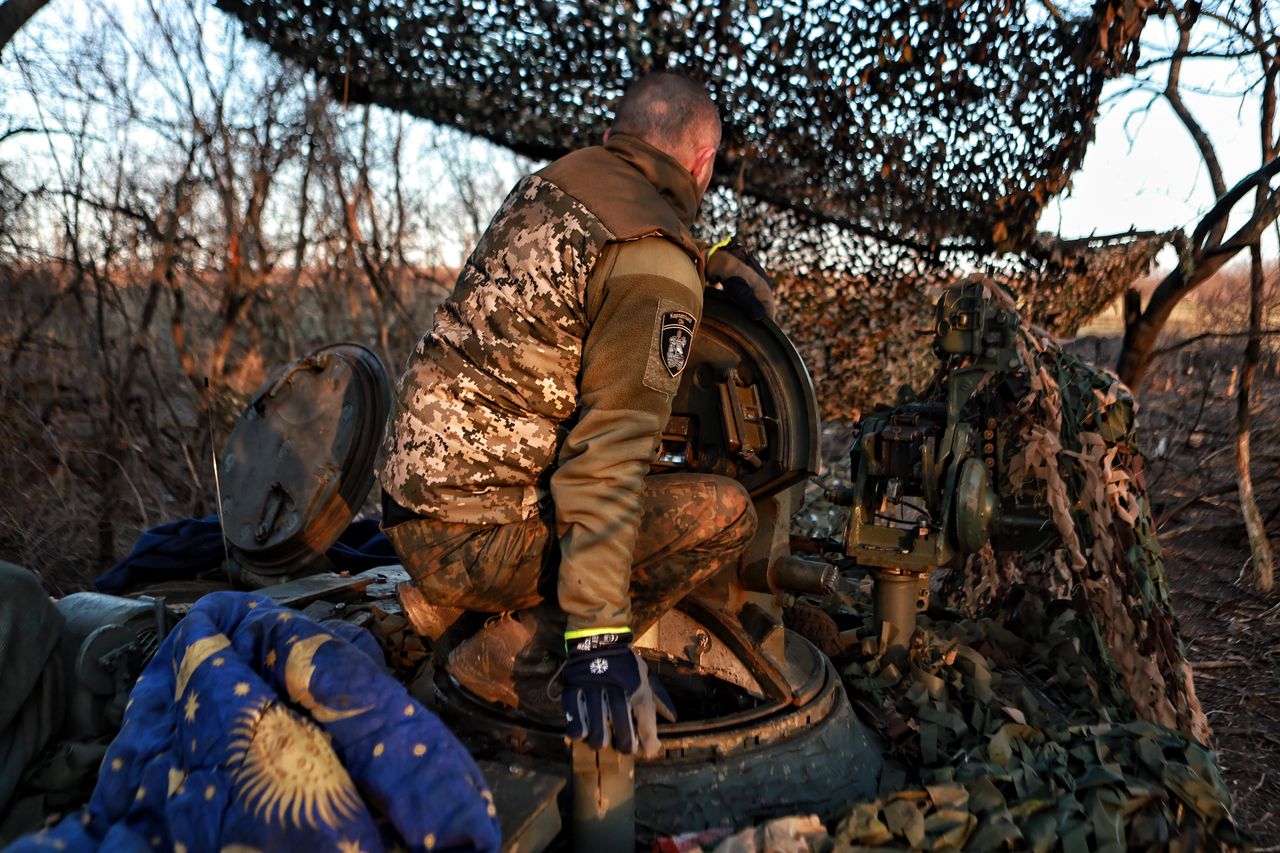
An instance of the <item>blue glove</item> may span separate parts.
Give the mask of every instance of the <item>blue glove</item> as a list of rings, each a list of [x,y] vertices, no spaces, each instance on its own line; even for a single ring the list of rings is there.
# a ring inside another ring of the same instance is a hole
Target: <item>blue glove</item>
[[[582,636],[577,632],[567,632],[566,637],[567,660],[562,672],[563,689],[562,702],[566,719],[566,735],[572,741],[585,739],[590,748],[599,749],[611,744],[620,752],[630,754],[639,750],[644,757],[655,757],[660,750],[656,726],[656,713],[662,713],[666,720],[675,721],[669,697],[655,678],[651,683],[645,662],[631,647],[632,634],[628,628],[615,632]]]
[[[719,285],[736,305],[744,310],[752,320],[774,317],[776,306],[773,279],[761,264],[734,239],[712,249],[707,260],[706,277],[709,283]]]
[[[748,283],[742,277],[734,276],[724,279],[720,283],[722,288],[734,303],[746,313],[751,320],[758,321],[764,318],[768,312]]]

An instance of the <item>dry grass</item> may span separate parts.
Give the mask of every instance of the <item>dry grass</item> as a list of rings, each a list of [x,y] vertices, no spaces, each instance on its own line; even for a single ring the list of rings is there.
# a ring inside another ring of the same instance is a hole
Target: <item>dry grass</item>
[[[170,308],[163,307],[145,338],[139,367],[129,382],[120,381],[120,365],[126,358],[141,288],[122,288],[103,300],[100,327],[97,295],[68,293],[65,271],[9,271],[0,288],[7,298],[0,313],[0,507],[0,558],[31,568],[54,595],[82,589],[128,551],[141,530],[175,518],[214,512],[210,441],[220,447],[248,399],[274,369],[317,346],[337,340],[354,340],[380,350],[378,332],[368,313],[313,286],[268,296],[236,335],[228,370],[207,396],[182,372],[169,331]],[[430,313],[446,291],[442,285],[425,286],[449,273],[434,271],[404,283],[404,312],[395,316],[388,336],[392,374],[430,321]],[[196,333],[215,324],[216,302],[191,284],[187,308],[188,327]]]

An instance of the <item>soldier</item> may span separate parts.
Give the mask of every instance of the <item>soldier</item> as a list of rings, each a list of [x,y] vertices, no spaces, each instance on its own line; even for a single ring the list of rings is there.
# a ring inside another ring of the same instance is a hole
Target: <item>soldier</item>
[[[516,184],[491,222],[402,374],[378,470],[384,493],[384,527],[421,595],[432,606],[501,614],[450,653],[447,668],[468,690],[539,720],[565,718],[569,737],[628,751],[657,749],[654,695],[631,641],[701,582],[738,559],[757,527],[753,506],[742,486],[729,478],[689,474],[647,475],[701,317],[705,260],[689,231],[711,177],[721,132],[717,110],[702,86],[678,75],[656,72],[630,86],[601,145],[575,151]],[[726,253],[717,253],[735,291],[758,269]]]

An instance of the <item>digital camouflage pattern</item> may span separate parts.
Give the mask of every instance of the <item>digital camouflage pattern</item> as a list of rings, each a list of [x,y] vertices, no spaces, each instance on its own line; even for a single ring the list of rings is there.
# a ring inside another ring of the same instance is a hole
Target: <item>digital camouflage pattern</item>
[[[399,381],[394,410],[378,466],[382,487],[401,505],[423,515],[467,524],[512,523],[532,516],[546,489],[545,474],[552,465],[578,406],[584,342],[590,328],[588,283],[609,244],[657,234],[668,238],[690,253],[690,268],[701,262],[688,231],[671,207],[682,194],[656,184],[669,180],[656,150],[621,135],[606,147],[577,152],[520,181],[507,197],[462,269],[452,295],[436,311],[434,327],[415,348]],[[691,332],[701,308],[686,297],[678,300],[654,298],[658,317],[675,310],[689,318]],[[580,201],[591,193],[592,173],[622,192],[615,199]],[[636,341],[637,358],[659,357],[645,340]],[[645,383],[668,394],[675,392],[672,374],[662,384]]]
[[[436,324],[411,357],[401,380],[378,470],[385,490],[398,504],[422,517],[463,525],[513,525],[534,517],[543,501],[550,500],[560,552],[556,596],[571,629],[630,624],[630,571],[643,505],[643,486],[702,312],[702,259],[688,228],[697,212],[700,190],[692,175],[669,155],[630,135],[613,133],[604,146],[575,151],[520,182],[504,204],[464,268],[453,296],[437,312]],[[486,609],[510,609],[520,603],[489,600]]]
[[[738,559],[756,531],[755,509],[743,486],[730,478],[700,474],[664,474],[644,479],[643,507],[630,574],[631,626],[637,636],[695,587]],[[387,531],[416,585],[433,604],[491,613],[531,608],[542,602],[554,585],[558,555],[550,521],[537,517],[504,525],[466,525],[426,519],[398,524]]]
[[[531,516],[539,500],[539,478],[554,461],[566,421],[576,408],[576,385],[588,323],[585,308],[586,282],[603,248],[612,237],[598,217],[558,187],[534,174],[521,180],[510,193],[463,268],[452,296],[437,309],[434,327],[416,347],[401,378],[379,469],[382,487],[403,506],[423,514],[467,524],[510,524]]]

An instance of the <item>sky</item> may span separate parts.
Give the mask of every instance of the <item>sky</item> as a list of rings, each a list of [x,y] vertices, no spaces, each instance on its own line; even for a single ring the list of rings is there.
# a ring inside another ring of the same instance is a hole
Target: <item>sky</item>
[[[1151,91],[1130,91],[1132,80],[1109,83],[1095,137],[1067,193],[1049,203],[1041,216],[1040,229],[1070,237],[1119,233],[1131,228],[1143,230],[1191,229],[1215,202],[1209,175],[1189,134],[1163,98],[1153,99]],[[1234,62],[1187,59],[1182,72],[1184,100],[1214,142],[1229,187],[1261,165],[1257,99],[1241,101],[1240,92],[1246,84]],[[1277,254],[1277,234],[1271,228],[1263,248],[1270,257]],[[1238,207],[1233,222],[1252,204],[1252,194]],[[1153,21],[1147,28],[1158,40],[1160,21]],[[1167,70],[1163,65],[1156,72],[1162,84]]]
[[[1140,230],[1190,229],[1214,202],[1210,181],[1192,141],[1163,98],[1153,98],[1149,91],[1130,91],[1132,80],[1109,84],[1095,138],[1068,191],[1045,208],[1039,227],[1067,238],[1118,233],[1133,228]],[[1188,60],[1182,72],[1187,103],[1213,138],[1230,186],[1260,164],[1257,113],[1243,108],[1240,92],[1244,84],[1234,61]],[[1170,36],[1165,24],[1153,19],[1144,35],[1148,55]],[[79,14],[79,0],[56,0],[37,19]],[[144,0],[111,0],[106,4],[126,19],[146,6]],[[1268,233],[1265,251],[1271,256],[1278,254],[1275,229]],[[1171,251],[1161,258],[1163,263],[1173,263]],[[10,102],[11,116],[21,106]],[[1162,78],[1162,66],[1152,73]],[[0,150],[1,155],[12,156],[11,150]],[[476,151],[489,147],[478,142]]]

